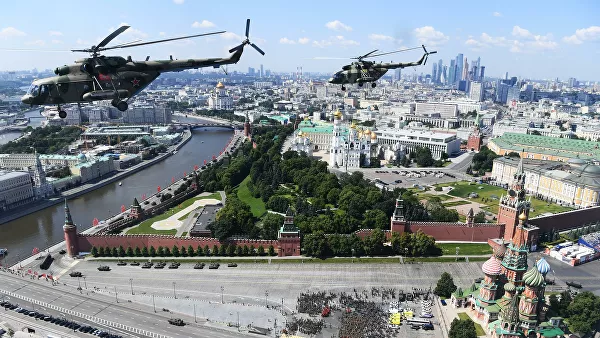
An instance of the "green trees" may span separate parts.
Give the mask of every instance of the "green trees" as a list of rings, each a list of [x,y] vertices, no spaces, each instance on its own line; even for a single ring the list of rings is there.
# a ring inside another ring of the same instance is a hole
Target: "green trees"
[[[284,217],[276,214],[268,213],[263,217],[262,222],[261,237],[264,239],[274,240],[277,239],[278,231],[283,223]]]
[[[250,209],[250,206],[238,199],[236,195],[233,194],[228,197],[226,205],[218,211],[215,222],[210,225],[213,236],[222,241],[235,234],[249,234],[254,227],[254,218]]]
[[[379,209],[373,209],[371,210],[367,210],[364,215],[364,219],[362,223],[362,229],[388,229],[390,225],[389,217],[387,216],[385,212]]]
[[[438,281],[436,286],[434,290],[434,294],[438,295],[438,296],[447,298],[451,296],[451,295],[457,288],[450,274],[444,271],[441,276],[441,277]],[[455,336],[458,337],[463,337],[461,336]]]
[[[139,247],[137,247],[135,248],[135,252],[134,252],[136,257],[141,257],[142,255],[142,253]]]
[[[147,257],[148,255],[148,251],[147,247],[143,247],[141,251],[142,256]]]
[[[125,254],[129,257],[133,257],[134,256],[133,249],[130,247],[128,247]]]
[[[80,128],[73,126],[66,127],[56,126],[47,126],[45,127],[33,129],[28,137],[21,138],[16,141],[12,141],[0,146],[0,153],[33,153],[34,150],[41,154],[49,154],[58,152],[76,140],[82,132]]]
[[[498,157],[495,153],[485,146],[483,146],[478,153],[474,155],[472,162],[471,169],[473,173],[477,173],[479,175],[484,175],[486,171],[491,171],[493,164],[493,160]]]
[[[405,256],[426,256],[435,255],[438,253],[435,244],[435,239],[432,237],[419,231],[416,233],[404,233],[400,234],[396,233],[392,233],[391,243],[392,249],[394,253]]]
[[[273,245],[270,245],[268,249],[268,255],[270,256],[274,256],[276,255],[275,250]]]
[[[456,318],[451,322],[451,327],[449,333],[449,338],[477,338],[477,335],[474,323],[472,320],[463,320]]]
[[[433,165],[434,161],[432,154],[430,149],[426,147],[417,147],[415,150],[415,156],[416,162],[419,167],[430,167]]]
[[[591,292],[585,291],[577,294],[573,300],[568,306],[567,309],[569,328],[574,332],[586,334],[592,331],[594,327],[600,319],[600,298]]]
[[[95,257],[98,257],[99,255],[98,249],[94,246],[93,246],[91,250],[91,254]]]
[[[263,246],[261,246],[263,245],[259,246],[258,251],[258,255],[260,256],[264,256],[265,254],[265,250]]]

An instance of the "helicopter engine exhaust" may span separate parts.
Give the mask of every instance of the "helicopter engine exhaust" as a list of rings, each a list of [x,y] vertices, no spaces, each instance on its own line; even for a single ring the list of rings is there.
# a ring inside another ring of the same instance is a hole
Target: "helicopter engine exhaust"
[[[89,92],[83,95],[83,100],[89,101],[114,99],[118,93],[118,98],[127,98],[129,94],[127,90],[123,89],[119,89],[121,90],[117,90],[117,94],[114,90],[105,90],[95,91]]]
[[[55,74],[61,76],[66,75],[70,73],[70,67],[68,66],[64,66],[62,67],[57,67],[54,71]]]

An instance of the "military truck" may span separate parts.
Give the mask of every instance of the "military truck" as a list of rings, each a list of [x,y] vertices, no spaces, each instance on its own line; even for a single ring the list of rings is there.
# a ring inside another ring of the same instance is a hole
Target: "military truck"
[[[196,263],[193,268],[196,269],[203,269],[205,267],[205,263]]]
[[[228,265],[226,266],[231,267],[237,267],[237,264],[235,263],[228,263]]]
[[[185,324],[185,322],[181,319],[177,318],[173,318],[168,320],[169,324],[179,326],[184,326]]]
[[[72,277],[82,277],[82,274],[83,273],[74,271],[68,274]]]
[[[109,271],[111,270],[109,266],[103,265],[104,266],[99,266],[98,269],[98,271]]]

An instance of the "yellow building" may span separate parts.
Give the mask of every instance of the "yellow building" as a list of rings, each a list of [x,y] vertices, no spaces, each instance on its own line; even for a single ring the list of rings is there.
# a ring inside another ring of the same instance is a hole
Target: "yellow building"
[[[490,140],[487,147],[498,155],[505,155],[514,152],[519,153],[522,158],[550,161],[566,162],[571,159],[600,160],[600,154],[599,143],[590,141],[534,135],[513,133],[505,133],[501,136]]]
[[[491,177],[499,183],[510,184],[520,164],[526,176],[525,183],[525,188],[528,193],[543,199],[568,206],[582,208],[600,205],[600,167],[582,159],[571,159],[565,162],[548,161],[529,159],[523,159],[508,157],[500,157],[494,160]]]

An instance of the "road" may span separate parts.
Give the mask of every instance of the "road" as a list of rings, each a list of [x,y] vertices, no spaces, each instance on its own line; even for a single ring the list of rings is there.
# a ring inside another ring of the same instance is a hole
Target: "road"
[[[168,324],[167,320],[173,316],[171,313],[162,311],[154,313],[152,309],[147,310],[144,306],[122,300],[118,303],[110,298],[89,290],[80,294],[72,288],[62,285],[52,286],[48,282],[33,280],[28,277],[20,277],[2,272],[0,276],[0,291],[9,291],[23,296],[28,297],[63,308],[91,315],[101,319],[157,333],[170,337],[189,337],[198,336],[224,338],[237,337],[241,334],[204,326],[205,321],[199,319],[198,324],[194,323],[194,319],[177,315],[186,321],[187,325],[182,327],[178,327]],[[36,306],[32,304],[27,304],[12,297],[11,302],[18,303],[22,306],[29,309]],[[82,322],[75,317],[75,321]],[[40,310],[38,306],[35,310]],[[46,324],[50,326],[55,324]]]

